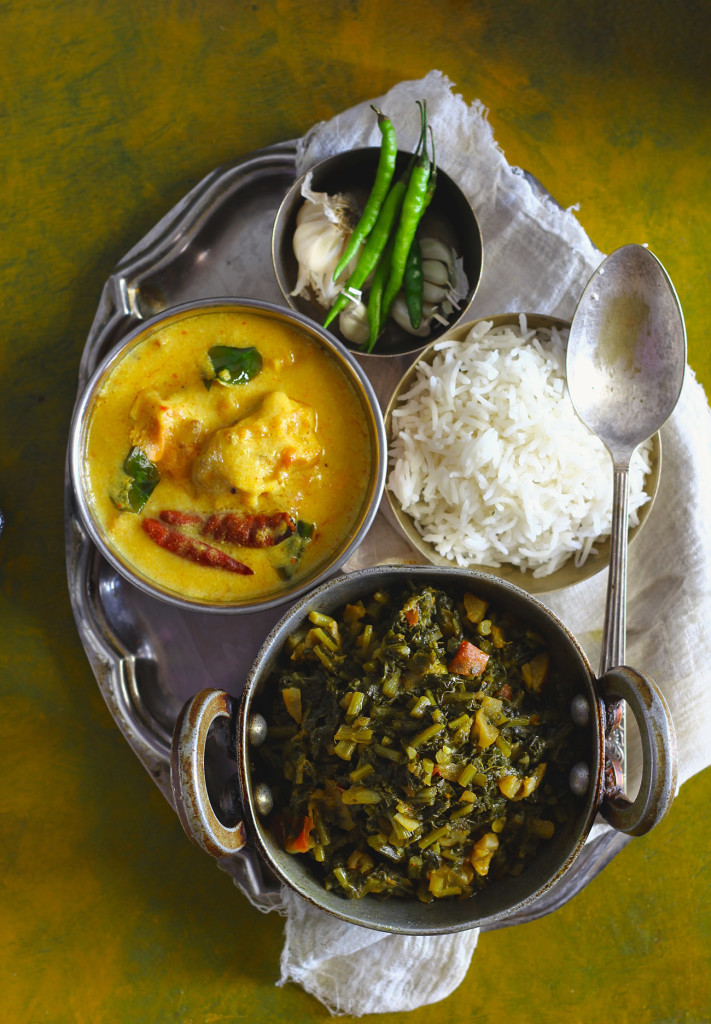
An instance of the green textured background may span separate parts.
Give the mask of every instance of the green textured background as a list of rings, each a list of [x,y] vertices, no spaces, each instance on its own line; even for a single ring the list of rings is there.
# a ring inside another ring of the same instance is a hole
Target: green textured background
[[[565,207],[579,202],[580,222],[603,252],[629,241],[648,241],[674,280],[686,315],[690,364],[711,389],[709,346],[709,68],[711,5],[704,2],[526,2],[349,0],[253,2],[25,2],[0,2],[1,333],[0,338],[0,505],[7,519],[0,543],[0,668],[2,680],[0,822],[0,1013],[9,1021],[151,1022],[324,1021],[328,1012],[298,987],[276,988],[283,922],[254,911],[206,856],[196,850],[112,723],[76,635],[65,580],[62,495],[64,452],[79,359],[106,278],[119,258],[207,172],[261,146],[303,134],[313,122],[434,68],[444,70],[467,100],[482,99],[507,160],[534,173]],[[390,1020],[534,1024],[590,1022],[699,1022],[711,1020],[709,813],[711,775],[708,770],[685,785],[669,816],[651,835],[635,841],[573,902],[540,922],[483,935],[465,984],[445,1002]]]

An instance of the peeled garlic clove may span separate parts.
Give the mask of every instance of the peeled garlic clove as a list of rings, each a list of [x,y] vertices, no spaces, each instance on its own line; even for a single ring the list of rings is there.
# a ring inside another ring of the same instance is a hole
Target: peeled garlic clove
[[[447,265],[440,260],[430,259],[426,259],[422,261],[422,272],[424,280],[440,286],[449,286],[449,270]]]
[[[420,239],[420,248],[423,261],[431,259],[443,262],[449,269],[450,274],[455,262],[455,255],[451,248],[441,241],[435,238],[428,237]]]
[[[361,300],[359,303],[350,302],[340,315],[338,323],[340,331],[346,339],[355,344],[362,344],[368,340],[370,331],[368,321],[367,308]]]
[[[423,284],[423,302],[439,304],[444,300],[448,293],[448,287],[443,287],[424,279]]]

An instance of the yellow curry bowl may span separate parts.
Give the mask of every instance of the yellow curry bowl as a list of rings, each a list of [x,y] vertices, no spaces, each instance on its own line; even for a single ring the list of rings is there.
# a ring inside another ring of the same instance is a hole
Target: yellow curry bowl
[[[326,332],[300,314],[266,302],[229,298],[194,301],[170,309],[140,325],[110,352],[94,374],[75,407],[67,457],[77,511],[92,541],[112,566],[137,588],[168,603],[199,611],[240,612],[265,609],[295,598],[335,571],[362,541],[376,514],[385,482],[386,448],[383,419],[369,381],[347,351]]]

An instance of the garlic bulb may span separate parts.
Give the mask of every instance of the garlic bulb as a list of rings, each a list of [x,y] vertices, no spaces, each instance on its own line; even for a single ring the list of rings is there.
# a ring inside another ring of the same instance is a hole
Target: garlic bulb
[[[347,340],[358,345],[364,344],[369,338],[370,331],[367,308],[363,301],[356,303],[350,302],[340,315],[338,323],[340,331]]]
[[[301,190],[305,200],[297,215],[297,224],[293,238],[293,250],[298,263],[298,278],[291,295],[295,296],[304,295],[315,300],[324,307],[329,309],[342,287],[342,283],[333,283],[333,273],[357,220],[358,212],[353,201],[346,195],[339,194],[331,196],[326,193],[312,191],[310,187],[311,179],[310,173],[305,180]],[[343,278],[347,279],[351,266],[344,273]]]

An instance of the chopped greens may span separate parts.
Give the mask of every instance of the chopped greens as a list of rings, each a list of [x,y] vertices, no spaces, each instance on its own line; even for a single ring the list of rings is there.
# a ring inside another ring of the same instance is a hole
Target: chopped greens
[[[313,537],[316,528],[314,524],[301,520],[297,520],[294,533],[283,542],[282,549],[284,559],[277,569],[278,574],[282,580],[288,580],[292,578],[298,569],[299,563],[306,547]]]
[[[542,638],[524,624],[470,593],[459,599],[439,589],[427,586],[375,593],[328,616],[315,611],[289,639],[272,680],[268,740],[256,753],[258,774],[273,787],[276,805],[269,822],[275,837],[287,851],[307,857],[326,888],[348,897],[413,895],[426,902],[439,897],[469,897],[492,879],[520,874],[541,843],[550,840],[575,812],[575,800],[566,782],[575,756],[568,704]]]
[[[111,497],[118,510],[136,513],[141,512],[151,494],[160,480],[160,473],[154,463],[150,461],[140,447],[133,447],[129,452],[124,462],[120,483],[116,491]]]
[[[213,346],[208,351],[207,355],[214,375],[205,380],[208,387],[214,379],[225,385],[240,385],[245,384],[259,374],[262,368],[262,357],[258,349],[253,346],[242,348],[231,346]]]

